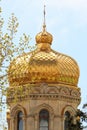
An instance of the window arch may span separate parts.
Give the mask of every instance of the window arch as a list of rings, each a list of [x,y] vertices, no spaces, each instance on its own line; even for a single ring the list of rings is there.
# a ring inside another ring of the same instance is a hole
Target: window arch
[[[40,111],[39,116],[39,130],[49,130],[49,112],[46,110],[44,109]]]
[[[64,126],[64,130],[70,130],[69,126],[70,124],[70,118],[71,116],[69,111],[66,111],[65,114]]]
[[[23,130],[23,114],[20,110],[17,115],[17,130]]]

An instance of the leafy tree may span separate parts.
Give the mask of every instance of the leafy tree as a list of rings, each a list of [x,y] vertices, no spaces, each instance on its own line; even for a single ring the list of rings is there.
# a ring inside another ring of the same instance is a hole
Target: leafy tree
[[[30,46],[29,43],[30,39],[31,39],[29,35],[26,35],[25,32],[21,38],[20,36],[19,43],[17,44],[14,43],[18,29],[19,24],[17,19],[14,14],[12,14],[8,21],[8,25],[7,29],[5,33],[3,32],[4,24],[4,20],[1,15],[2,14],[2,10],[0,7],[0,112],[1,114],[6,106],[6,92],[8,84],[7,71],[9,64],[14,57],[23,53],[25,53],[26,50],[32,51],[31,50],[34,48]]]
[[[83,130],[85,128],[83,124],[83,122],[87,122],[87,113],[82,111],[78,109],[76,112],[75,116],[74,117],[72,116],[71,115],[69,119],[68,117],[68,129],[66,130]]]
[[[83,105],[83,108],[87,108],[87,103]]]

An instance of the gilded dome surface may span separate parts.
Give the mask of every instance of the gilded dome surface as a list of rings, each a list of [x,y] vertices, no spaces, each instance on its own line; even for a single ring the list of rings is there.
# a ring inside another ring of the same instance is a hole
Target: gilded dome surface
[[[51,44],[53,39],[52,35],[49,33],[45,31],[41,32],[36,35],[36,40],[37,44],[42,43],[47,43]]]
[[[44,83],[42,82],[51,83],[56,83],[63,84],[67,85],[67,84],[75,86],[77,86],[79,75],[79,68],[75,60],[68,56],[55,51],[51,49],[49,42],[48,42],[44,40],[44,43],[40,42],[42,43],[37,44],[37,49],[31,52],[26,54],[26,53],[18,57],[12,61],[9,67],[8,74],[8,75],[10,86],[14,86],[26,84],[31,83]],[[42,40],[41,38],[40,40]],[[37,42],[37,40],[35,41]]]
[[[68,56],[55,51],[51,49],[51,45],[53,38],[51,34],[46,31],[45,18],[44,16],[44,21],[43,28],[42,32],[38,33],[36,36],[36,38],[37,48],[33,51],[29,53],[26,53],[20,56],[19,56],[12,61],[9,67],[8,73],[8,77],[10,86],[17,86],[25,84],[34,83],[44,83],[42,82],[49,83],[56,83],[60,84],[69,85],[77,86],[79,75],[79,68],[75,60]],[[44,11],[44,15],[45,17],[45,13]]]

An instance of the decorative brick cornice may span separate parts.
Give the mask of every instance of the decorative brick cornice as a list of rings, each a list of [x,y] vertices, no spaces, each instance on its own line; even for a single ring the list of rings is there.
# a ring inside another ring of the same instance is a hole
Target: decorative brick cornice
[[[80,89],[74,86],[63,85],[53,84],[48,84],[42,83],[44,84],[36,85],[27,85],[11,88],[9,88],[7,92],[7,102],[13,102],[14,100],[18,101],[22,101],[26,99],[35,100],[39,99],[40,100],[45,99],[52,100],[56,99],[54,100],[64,100],[64,101],[66,100],[70,102],[78,102],[79,105],[80,99]]]

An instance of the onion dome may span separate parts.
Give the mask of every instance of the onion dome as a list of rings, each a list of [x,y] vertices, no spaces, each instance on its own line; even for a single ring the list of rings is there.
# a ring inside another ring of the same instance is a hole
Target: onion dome
[[[34,84],[38,83],[42,83],[44,82],[50,84],[62,84],[66,85],[75,86],[76,87],[78,83],[79,73],[79,68],[75,60],[69,56],[62,54],[51,49],[51,46],[53,38],[51,34],[46,31],[46,26],[44,23],[42,32],[38,33],[36,36],[36,38],[37,48],[33,51],[29,53],[26,53],[20,56],[19,56],[12,61],[9,67],[8,74],[9,83],[11,87],[14,86],[16,86],[34,83]]]
[[[40,37],[38,38],[39,35],[36,36],[37,48],[33,52],[22,54],[24,55],[19,56],[11,62],[10,67],[9,65],[8,75],[10,86],[15,86],[27,84],[32,83],[44,83],[42,82],[51,83],[57,83],[61,84],[77,86],[79,75],[79,68],[75,60],[68,56],[55,51],[51,49],[51,43],[52,39],[51,35],[48,35],[49,33],[46,32],[47,33],[47,36],[43,35],[43,36],[41,35],[45,33],[45,32],[41,32],[43,33],[40,33]],[[50,36],[50,41],[49,39]],[[40,38],[41,36],[41,40]],[[42,40],[43,39],[45,40]]]
[[[43,25],[43,31],[37,34],[36,37],[36,43],[38,44],[42,43],[46,44],[47,43],[51,44],[53,39],[52,35],[45,30],[45,25]]]
[[[23,54],[23,55],[18,57],[12,61],[9,67],[8,75],[10,86],[14,86],[26,84],[31,83],[41,83],[45,82],[47,83],[51,83],[68,84],[72,85],[77,86],[79,75],[79,68],[76,62],[70,57],[54,51],[50,49],[50,51],[42,51],[38,49],[36,49],[36,50],[27,54]]]

